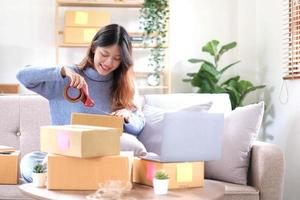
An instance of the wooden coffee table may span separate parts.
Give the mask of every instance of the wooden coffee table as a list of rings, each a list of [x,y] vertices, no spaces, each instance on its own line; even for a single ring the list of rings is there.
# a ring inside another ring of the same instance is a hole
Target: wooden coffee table
[[[136,184],[133,185],[133,189],[129,192],[123,195],[122,199],[127,200],[141,200],[139,199],[148,200],[173,200],[177,199],[200,200],[214,200],[221,199],[224,195],[225,188],[222,184],[207,180],[205,180],[205,184],[203,188],[174,189],[168,191],[168,194],[164,195],[155,195],[152,187]],[[95,191],[72,191],[52,190],[48,190],[45,188],[37,188],[30,183],[28,184],[24,184],[19,186],[20,190],[29,196],[36,199],[51,200],[83,200],[87,198],[85,197]]]

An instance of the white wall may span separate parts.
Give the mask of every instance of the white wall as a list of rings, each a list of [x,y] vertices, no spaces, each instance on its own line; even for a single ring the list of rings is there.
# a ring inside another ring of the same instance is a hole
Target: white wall
[[[266,128],[266,132],[272,135],[275,139],[269,141],[279,144],[285,151],[286,165],[286,169],[285,190],[284,199],[289,200],[295,200],[300,198],[300,192],[299,188],[300,178],[300,164],[299,160],[300,154],[300,125],[299,121],[300,113],[299,100],[300,96],[299,92],[300,86],[300,80],[291,81],[287,81],[287,88],[283,89],[283,95],[279,95],[283,82],[281,78],[282,72],[281,65],[282,45],[282,36],[281,25],[283,21],[281,17],[282,11],[282,0],[257,0],[257,52],[257,58],[259,65],[264,71],[263,78],[270,89],[266,95],[273,107],[272,112],[272,123]],[[288,97],[286,94],[285,89],[288,89]],[[281,103],[288,99],[287,103]]]
[[[43,63],[50,65],[55,63],[54,32],[54,12],[55,8],[54,5],[55,1],[51,0],[26,0],[22,1],[16,0],[1,0],[0,4],[0,70],[1,68],[0,79],[0,83],[16,83],[15,74],[19,68],[27,64],[39,64]]]
[[[199,68],[199,64],[190,64],[187,60],[190,58],[210,58],[201,51],[203,45],[207,42],[213,39],[217,39],[223,44],[236,40],[238,32],[237,19],[236,21],[237,9],[237,0],[190,0],[186,1],[178,0],[170,0],[170,65],[172,68],[172,92],[184,92],[193,91],[189,83],[183,83],[181,79],[186,78],[186,72],[196,72]],[[223,61],[231,62],[236,55],[237,51],[233,50],[231,53],[225,54]]]
[[[263,98],[268,105],[266,115],[264,130],[261,138],[273,143],[279,144],[285,152],[286,162],[285,200],[297,200],[300,195],[299,185],[300,173],[300,164],[299,160],[300,154],[300,125],[297,121],[300,115],[299,97],[300,81],[288,81],[288,102],[284,104],[280,102],[280,89],[282,84],[280,59],[281,55],[281,0],[201,0],[170,0],[171,17],[170,26],[170,64],[172,68],[172,92],[188,92],[193,90],[188,83],[183,83],[182,80],[187,72],[197,71],[200,66],[187,63],[188,58],[202,58],[206,56],[200,51],[204,43],[212,39],[217,39],[223,43],[234,41],[238,41],[238,48],[225,55],[223,63],[227,63],[237,59],[242,60],[241,64],[231,69],[230,74],[240,73],[243,78],[248,79],[257,84],[263,83],[267,85],[264,93],[257,92],[249,96],[247,102],[256,101]],[[15,73],[22,66],[28,64],[51,65],[55,64],[54,11],[54,0],[1,0],[0,5],[0,83],[16,83]]]

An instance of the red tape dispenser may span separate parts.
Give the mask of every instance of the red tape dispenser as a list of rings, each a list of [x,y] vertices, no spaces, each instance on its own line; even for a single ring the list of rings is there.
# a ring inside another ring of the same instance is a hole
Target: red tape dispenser
[[[75,103],[79,101],[83,101],[81,102],[87,107],[93,107],[95,104],[93,100],[89,97],[88,89],[86,85],[79,89],[79,95],[77,97],[73,98],[69,96],[69,89],[71,88],[70,85],[66,85],[64,89],[64,98],[68,101],[72,103]]]

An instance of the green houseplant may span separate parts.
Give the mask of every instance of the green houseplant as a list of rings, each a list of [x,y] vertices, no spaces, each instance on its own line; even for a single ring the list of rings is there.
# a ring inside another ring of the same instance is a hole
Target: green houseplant
[[[223,54],[228,51],[234,48],[237,44],[236,42],[232,42],[219,47],[219,41],[215,40],[210,41],[202,47],[202,51],[211,54],[213,62],[203,59],[195,59],[195,58],[187,60],[191,63],[201,63],[200,68],[198,72],[194,73],[187,73],[188,78],[183,79],[184,82],[190,82],[194,87],[198,87],[198,93],[228,93],[230,97],[231,104],[233,109],[240,106],[243,106],[243,101],[246,95],[254,90],[264,88],[265,85],[254,86],[250,81],[246,80],[242,80],[239,75],[231,77],[224,81],[223,79],[224,72],[241,61],[237,61],[232,63],[224,67],[219,67],[219,62]]]
[[[141,9],[140,10],[140,14],[139,18],[141,27],[144,33],[144,41],[151,41],[151,44],[155,46],[151,50],[149,58],[149,65],[153,70],[153,72],[149,74],[149,78],[153,80],[153,79],[157,79],[157,83],[152,83],[153,81],[147,82],[151,85],[159,85],[160,75],[161,71],[165,68],[164,63],[165,52],[164,45],[166,42],[167,28],[167,24],[169,19],[168,12],[169,14],[168,4],[168,0],[145,0]],[[146,43],[145,44],[146,46],[150,46]]]
[[[34,165],[33,170],[32,176],[33,182],[32,180],[34,186],[39,187],[44,187],[46,184],[46,171],[47,171],[45,166],[43,164],[39,163],[38,163]]]
[[[157,194],[167,194],[168,191],[169,177],[166,171],[162,170],[157,170],[154,175],[153,182],[154,193]]]

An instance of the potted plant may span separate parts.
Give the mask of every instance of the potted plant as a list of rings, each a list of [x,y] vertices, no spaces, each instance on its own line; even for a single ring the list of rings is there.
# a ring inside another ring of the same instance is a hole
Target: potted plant
[[[32,175],[33,183],[36,187],[44,187],[46,184],[46,167],[42,164],[40,163],[38,163],[34,166]]]
[[[163,170],[159,170],[155,172],[155,175],[153,179],[153,183],[154,193],[157,194],[167,194],[168,190],[169,181],[169,177],[167,173]]]
[[[140,14],[139,18],[141,27],[144,33],[144,42],[145,46],[150,46],[146,41],[150,41],[150,45],[151,44],[155,46],[151,49],[148,66],[154,70],[148,76],[148,84],[152,86],[159,85],[161,72],[164,67],[164,62],[165,52],[164,45],[166,42],[167,30],[167,26],[169,18],[169,9],[168,0],[145,0],[140,10]]]
[[[232,63],[224,67],[219,67],[219,62],[223,54],[233,48],[238,44],[236,42],[232,42],[224,45],[219,48],[219,41],[215,40],[210,41],[202,47],[202,51],[208,53],[212,56],[212,62],[204,59],[195,59],[195,58],[187,60],[191,63],[201,63],[200,68],[198,72],[194,73],[187,73],[188,78],[182,80],[185,82],[191,82],[192,86],[199,88],[197,92],[200,93],[228,93],[230,97],[232,109],[235,109],[236,107],[243,106],[243,101],[246,95],[254,90],[264,88],[266,85],[261,85],[255,86],[249,81],[240,79],[240,76],[235,76],[231,77],[226,80],[222,80],[225,71],[241,61],[237,61]]]

